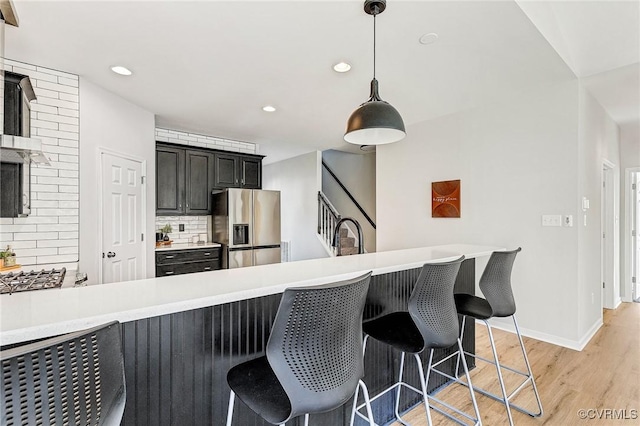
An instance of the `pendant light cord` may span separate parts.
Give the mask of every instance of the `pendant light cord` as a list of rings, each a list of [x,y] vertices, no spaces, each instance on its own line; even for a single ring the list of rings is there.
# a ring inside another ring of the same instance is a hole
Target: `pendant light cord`
[[[376,75],[376,21],[377,11],[373,14],[374,28],[374,41],[373,45],[374,49],[373,56],[373,77],[375,81]]]

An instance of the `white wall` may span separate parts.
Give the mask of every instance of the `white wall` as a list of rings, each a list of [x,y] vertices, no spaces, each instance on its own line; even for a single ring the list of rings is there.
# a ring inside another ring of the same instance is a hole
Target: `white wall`
[[[90,283],[97,283],[101,249],[98,244],[98,235],[100,227],[98,210],[99,178],[100,161],[99,148],[103,148],[132,156],[146,161],[146,209],[145,213],[146,227],[146,269],[147,277],[155,276],[154,242],[155,238],[155,123],[153,114],[109,92],[81,77],[80,82],[82,89],[79,102],[82,106],[82,115],[80,119],[80,131],[82,138],[80,153],[80,270],[87,273]]]
[[[518,307],[518,317],[521,327],[535,337],[574,347],[579,346],[578,313],[578,227],[541,227],[542,214],[578,215],[578,84],[575,79],[549,87],[540,87],[520,93],[511,100],[407,126],[407,139],[398,143],[377,147],[377,197],[378,251],[450,243],[470,243],[523,248],[514,266],[513,285]],[[461,179],[461,219],[431,218],[431,181]]]
[[[376,187],[375,183],[376,171],[376,153],[356,154],[333,150],[327,150],[322,153],[323,159],[375,223],[376,219]],[[376,252],[376,234],[375,230],[336,182],[334,178],[322,167],[322,190],[329,200],[343,217],[353,217],[360,223],[363,230],[366,252]]]
[[[269,164],[263,167],[263,189],[277,190],[281,191],[281,233],[283,241],[291,241],[291,261],[327,257],[328,255],[317,237],[317,211],[318,205],[317,194],[321,187],[321,154],[319,150],[306,154],[282,161]]]
[[[585,88],[580,88],[579,111],[580,115],[579,132],[579,185],[576,203],[580,208],[582,196],[590,199],[590,207],[585,213],[579,208],[576,223],[578,231],[578,247],[579,261],[578,267],[579,327],[579,335],[583,336],[599,324],[602,318],[601,306],[613,308],[619,299],[619,278],[617,274],[612,279],[605,277],[608,287],[602,292],[601,278],[602,208],[602,179],[603,161],[606,160],[614,165],[612,172],[614,185],[610,190],[613,196],[614,218],[619,218],[619,187],[620,163],[618,127],[592,95]],[[619,264],[619,219],[614,222],[614,230],[610,235],[613,239],[613,252],[609,258],[615,264]],[[583,214],[586,215],[587,225],[585,227]]]

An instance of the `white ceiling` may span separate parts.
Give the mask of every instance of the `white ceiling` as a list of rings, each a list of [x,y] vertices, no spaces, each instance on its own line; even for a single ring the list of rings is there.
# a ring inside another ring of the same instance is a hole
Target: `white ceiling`
[[[636,0],[628,1],[524,1],[518,0],[518,4],[563,59],[614,120],[620,125],[640,121],[640,2]]]
[[[228,1],[60,2],[14,1],[20,20],[20,28],[6,27],[6,54],[9,58],[75,73],[156,114],[158,126],[258,143],[267,163],[315,150],[354,148],[341,140],[349,114],[367,98],[372,71],[372,18],[362,11],[362,1]],[[575,77],[567,65],[520,7],[513,1],[390,1],[387,10],[378,17],[377,73],[381,96],[399,110],[407,125],[497,100],[526,87]],[[570,66],[599,73],[634,59],[627,53],[604,58],[600,68],[594,65],[615,39],[606,38],[596,56],[583,52]],[[341,59],[353,64],[352,72],[337,75],[330,67]],[[108,69],[116,63],[133,69],[132,77],[117,76]],[[428,32],[437,32],[440,40],[433,45],[421,45],[417,38]],[[564,37],[568,52],[575,50],[575,37]],[[269,114],[260,110],[266,104],[274,104],[279,111]],[[606,15],[600,8],[590,18]],[[630,43],[619,50],[627,51],[637,45]]]

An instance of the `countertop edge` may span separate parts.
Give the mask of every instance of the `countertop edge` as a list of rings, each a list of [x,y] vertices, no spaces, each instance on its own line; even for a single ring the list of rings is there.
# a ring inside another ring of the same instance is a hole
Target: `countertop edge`
[[[338,258],[332,258],[337,266],[340,262],[348,266],[350,261],[355,263],[356,267],[336,267],[337,272],[330,271],[304,279],[282,280],[274,285],[261,285],[258,279],[247,280],[236,290],[227,290],[223,292],[136,308],[125,309],[94,315],[78,315],[79,318],[55,320],[50,323],[24,326],[0,332],[0,346],[18,343],[58,335],[91,327],[113,320],[127,322],[222,304],[282,293],[286,288],[294,286],[298,287],[318,285],[349,279],[371,271],[373,275],[378,275],[422,267],[423,264],[433,262],[445,262],[457,259],[461,254],[452,249],[453,245],[408,249],[380,253],[410,254],[426,249],[441,250],[436,259],[402,261],[377,267],[363,266],[359,268],[359,261],[367,258],[358,259],[354,256]],[[505,250],[500,247],[478,246],[469,245],[464,248],[475,248],[463,254],[468,258],[475,258],[489,255],[494,251]],[[239,271],[246,276],[248,268],[237,270],[227,270],[199,273],[200,278],[220,276],[219,272],[223,272],[227,279],[234,276],[234,271]],[[170,284],[181,276],[160,278],[146,284],[157,289],[160,285],[157,280],[169,287],[178,284]],[[97,287],[96,290],[105,291],[112,285],[135,285],[136,281],[124,283],[117,283],[86,287],[85,288]],[[303,265],[298,262],[275,265]],[[83,291],[83,287],[79,289],[64,289],[64,291]],[[375,253],[362,256],[374,255],[372,263],[376,260]],[[257,268],[267,268],[274,265],[265,265]],[[296,266],[284,266],[285,270]],[[318,261],[317,258],[306,262]],[[459,249],[461,244],[454,247]]]

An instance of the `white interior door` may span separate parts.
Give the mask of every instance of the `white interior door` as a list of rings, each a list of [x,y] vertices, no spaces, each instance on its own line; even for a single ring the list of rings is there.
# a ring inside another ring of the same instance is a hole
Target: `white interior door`
[[[602,307],[613,310],[616,306],[617,298],[615,288],[614,255],[614,228],[613,169],[606,165],[603,167],[602,180],[602,209],[601,213],[602,223],[601,227],[602,239],[601,253],[602,255],[601,265],[602,277]]]
[[[102,198],[102,282],[107,283],[140,279],[145,277],[143,230],[143,207],[142,163],[106,153],[101,153],[103,193]]]

